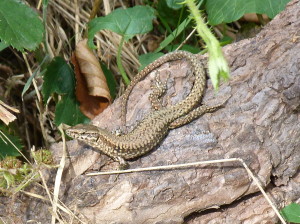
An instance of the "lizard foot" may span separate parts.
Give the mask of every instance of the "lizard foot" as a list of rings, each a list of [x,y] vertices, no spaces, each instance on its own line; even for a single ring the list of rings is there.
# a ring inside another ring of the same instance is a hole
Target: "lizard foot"
[[[121,170],[125,170],[129,168],[129,165],[127,161],[125,161],[125,159],[119,156],[120,157],[115,157],[114,160],[118,162],[119,162],[119,166],[118,169]]]

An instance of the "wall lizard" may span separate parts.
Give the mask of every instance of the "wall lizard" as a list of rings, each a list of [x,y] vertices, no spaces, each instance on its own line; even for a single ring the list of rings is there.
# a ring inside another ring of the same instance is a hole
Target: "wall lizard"
[[[167,134],[169,130],[186,124],[197,118],[205,113],[215,111],[224,105],[221,104],[211,107],[204,105],[200,105],[206,86],[206,76],[204,68],[195,55],[184,51],[176,51],[165,55],[155,61],[146,67],[139,73],[135,77],[127,88],[122,97],[122,117],[123,122],[126,122],[126,110],[127,100],[134,86],[154,69],[167,62],[184,58],[191,64],[195,78],[195,79],[192,89],[188,96],[183,100],[173,105],[171,105],[152,111],[141,121],[136,125],[132,131],[126,134],[118,135],[112,133],[104,129],[92,125],[80,124],[66,130],[66,134],[73,138],[77,139],[99,150],[119,162],[122,168],[126,167],[127,163],[125,160],[136,158],[145,154],[155,147]]]

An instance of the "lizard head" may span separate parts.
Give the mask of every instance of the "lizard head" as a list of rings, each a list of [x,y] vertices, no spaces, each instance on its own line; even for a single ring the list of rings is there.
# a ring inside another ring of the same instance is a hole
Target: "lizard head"
[[[77,126],[71,127],[66,130],[66,134],[72,138],[84,141],[95,141],[98,139],[99,135],[97,127],[92,125],[82,124],[78,124]]]

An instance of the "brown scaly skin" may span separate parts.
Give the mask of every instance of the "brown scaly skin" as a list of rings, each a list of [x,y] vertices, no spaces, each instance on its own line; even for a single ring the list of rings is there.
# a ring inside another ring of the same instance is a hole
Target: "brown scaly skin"
[[[204,105],[197,107],[201,102],[206,85],[206,77],[204,69],[201,63],[199,63],[195,55],[182,51],[178,51],[167,54],[153,62],[140,72],[132,81],[126,90],[123,96],[122,109],[122,117],[125,122],[125,114],[128,96],[135,85],[153,70],[166,62],[185,58],[191,64],[195,78],[194,84],[190,93],[185,99],[174,105],[167,106],[151,112],[139,123],[135,127],[131,132],[121,135],[115,135],[104,129],[91,125],[80,124],[66,130],[67,135],[71,137],[79,140],[99,150],[119,162],[123,167],[127,164],[125,160],[136,158],[141,156],[147,153],[157,145],[167,135],[169,130],[183,125],[190,122],[205,113],[214,111],[220,108],[223,104],[212,107],[208,107]]]

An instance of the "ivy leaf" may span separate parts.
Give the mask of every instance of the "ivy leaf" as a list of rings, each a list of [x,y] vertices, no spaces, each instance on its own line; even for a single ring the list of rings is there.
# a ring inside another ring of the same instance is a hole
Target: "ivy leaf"
[[[55,123],[57,126],[63,123],[73,126],[80,123],[87,123],[90,121],[87,117],[82,114],[79,108],[79,105],[75,98],[75,95],[64,95],[61,100],[60,100],[56,106],[55,115]]]
[[[119,8],[115,10],[111,13],[104,17],[100,17],[96,18],[89,22],[88,26],[89,30],[88,37],[88,46],[95,49],[95,45],[93,43],[93,38],[96,33],[101,30],[106,29],[110,30],[123,36],[126,41],[132,38],[134,35],[147,33],[153,29],[152,21],[155,17],[154,13],[154,9],[148,6],[135,6],[135,7],[124,9]]]
[[[42,93],[44,97],[44,101],[47,102],[48,99],[51,94],[56,93],[61,95],[64,94],[74,94],[75,84],[75,80],[73,72],[69,65],[66,63],[64,59],[60,57],[57,57],[52,60],[52,62],[48,65],[47,70],[44,76],[44,82],[42,90]]]
[[[44,29],[42,22],[39,18],[37,13],[32,9],[23,3],[19,0],[0,0],[0,37],[1,41],[5,43],[11,45],[18,50],[24,51],[24,48],[30,50],[34,50],[41,42],[43,37]]]
[[[73,72],[69,65],[65,61],[62,57],[55,57],[52,61],[48,66],[46,72],[44,76],[44,82],[42,90],[42,93],[44,97],[44,101],[46,102],[51,94],[56,93],[62,95],[62,99],[57,103],[55,113],[55,123],[57,126],[62,123],[64,123],[72,126],[81,123],[85,123],[90,120],[82,114],[79,108],[79,106],[74,93],[75,87],[75,77]]]
[[[139,69],[139,71],[140,71],[155,60],[164,55],[163,53],[159,52],[157,53],[150,53],[144,54],[139,56],[139,61],[141,65]]]
[[[300,223],[300,205],[296,203],[291,203],[291,204],[282,209],[281,212],[282,216],[289,222],[298,223]]]
[[[166,2],[168,6],[169,7],[175,10],[182,8],[184,6],[183,4],[183,0],[166,0]]]
[[[14,135],[10,134],[6,126],[2,125],[0,125],[0,131],[1,129],[2,133],[0,133],[0,160],[8,156],[19,156],[20,154],[12,144],[12,143],[20,150],[23,146],[21,143],[21,139]]]
[[[4,42],[0,42],[0,52],[9,46],[10,45]]]
[[[290,0],[210,0],[206,2],[206,8],[208,15],[209,24],[216,25],[222,23],[229,23],[237,20],[242,17],[246,13],[250,13],[267,14],[271,18],[275,17],[279,12],[283,10],[285,6]]]

